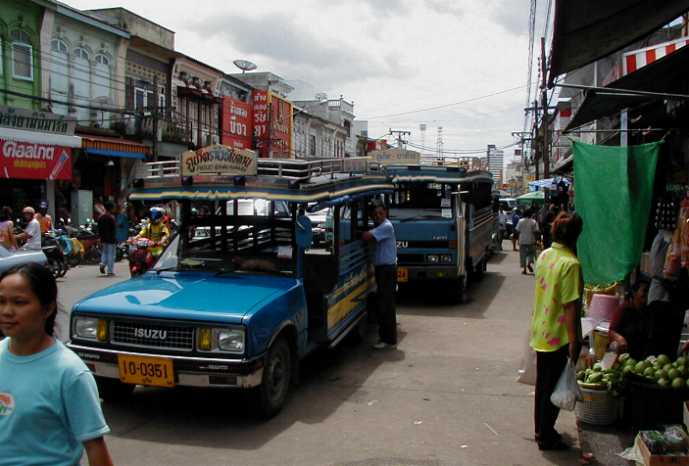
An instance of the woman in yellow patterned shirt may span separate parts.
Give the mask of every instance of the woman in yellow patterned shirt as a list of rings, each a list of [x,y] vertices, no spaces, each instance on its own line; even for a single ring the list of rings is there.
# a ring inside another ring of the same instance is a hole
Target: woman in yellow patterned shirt
[[[580,263],[576,255],[576,242],[583,229],[583,221],[578,215],[561,212],[553,222],[551,229],[553,242],[551,247],[542,252],[538,259],[535,274],[535,295],[531,329],[530,345],[537,353],[537,378],[535,394],[535,425],[536,439],[540,450],[556,450],[568,448],[554,428],[560,409],[551,403],[550,398],[569,357],[576,363],[580,349],[580,333],[576,305],[581,296],[581,278]]]

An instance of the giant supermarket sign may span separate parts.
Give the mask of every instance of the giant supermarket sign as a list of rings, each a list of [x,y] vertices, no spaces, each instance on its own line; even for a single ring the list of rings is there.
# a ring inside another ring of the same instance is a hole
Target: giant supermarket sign
[[[19,141],[0,139],[0,177],[8,179],[60,180],[72,180],[72,153],[70,148],[60,146],[40,144]]]

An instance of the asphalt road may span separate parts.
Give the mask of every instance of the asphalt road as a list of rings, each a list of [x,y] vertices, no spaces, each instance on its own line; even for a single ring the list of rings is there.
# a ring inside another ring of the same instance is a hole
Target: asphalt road
[[[511,251],[493,258],[483,279],[470,287],[471,303],[452,306],[439,297],[439,291],[428,287],[417,288],[401,295],[398,304],[400,340],[397,350],[376,352],[369,347],[375,340],[375,328],[370,328],[369,341],[360,345],[344,344],[337,349],[311,356],[303,365],[300,385],[293,390],[285,410],[273,419],[262,423],[252,414],[250,400],[242,391],[138,389],[127,403],[103,406],[113,433],[106,438],[116,465],[169,466],[186,465],[375,465],[436,466],[445,465],[578,465],[578,450],[555,453],[540,452],[533,440],[533,387],[514,382],[525,342],[533,293],[533,277],[520,275],[517,253]],[[127,277],[126,264],[121,262],[116,270],[121,276],[101,279],[95,266],[72,269],[60,283],[61,300],[67,309],[77,298]],[[576,444],[575,420],[572,413],[561,413],[557,428]]]

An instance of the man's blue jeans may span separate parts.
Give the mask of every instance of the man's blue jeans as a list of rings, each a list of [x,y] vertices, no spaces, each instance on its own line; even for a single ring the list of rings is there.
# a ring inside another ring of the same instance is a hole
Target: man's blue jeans
[[[106,272],[109,274],[114,274],[114,267],[116,251],[116,244],[112,243],[102,243],[102,249],[101,262],[106,268]]]

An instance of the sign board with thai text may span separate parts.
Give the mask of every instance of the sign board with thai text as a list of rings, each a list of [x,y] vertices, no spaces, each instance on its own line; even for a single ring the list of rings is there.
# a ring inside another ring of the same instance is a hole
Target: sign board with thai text
[[[254,128],[252,104],[225,95],[222,102],[222,144],[237,149],[251,149]]]
[[[371,158],[373,162],[382,165],[415,165],[420,163],[420,154],[414,151],[395,149],[387,149],[389,150],[377,151],[373,151],[368,154]]]
[[[182,176],[248,176],[257,174],[257,157],[254,151],[244,149],[241,150],[222,145],[217,144],[194,151],[187,151],[182,154],[182,165],[181,172]]]
[[[270,95],[266,90],[254,90],[252,94],[253,110],[254,134],[257,140],[258,150],[262,158],[263,157],[268,157],[269,153],[270,134],[269,131],[269,119],[270,115],[269,111]]]
[[[5,127],[15,129],[63,135],[74,135],[76,124],[75,119],[67,119],[63,116],[47,112],[43,112],[0,106],[0,127]]]
[[[0,139],[0,177],[7,179],[57,180],[72,180],[72,153],[70,148],[60,146],[39,144]]]

